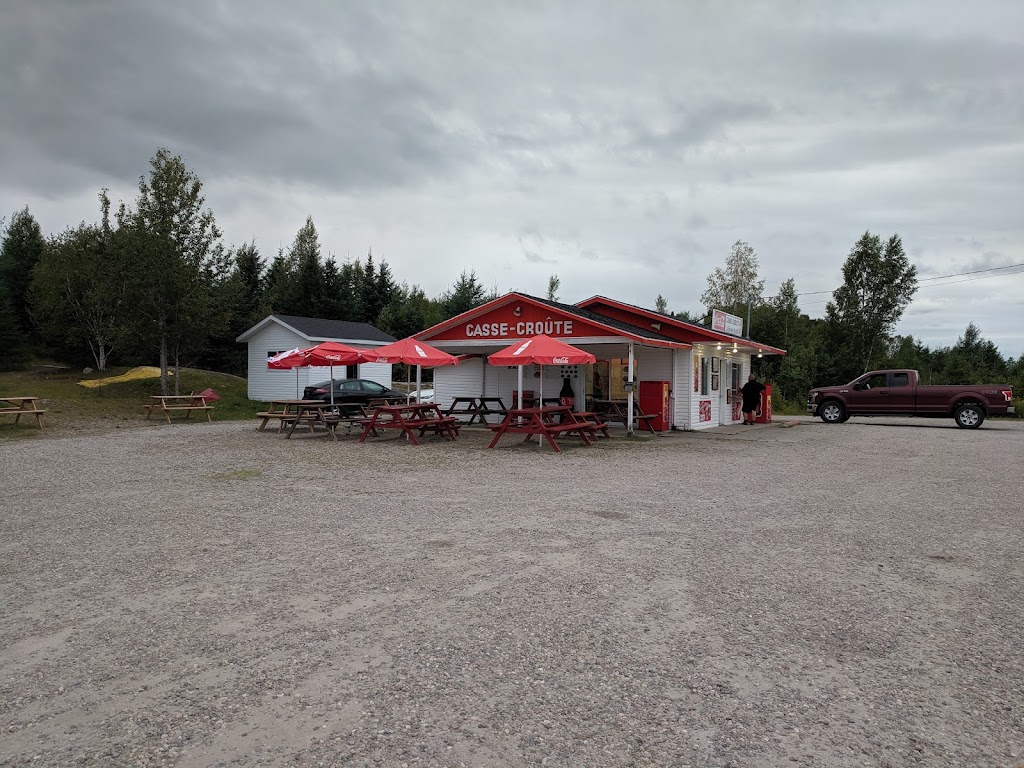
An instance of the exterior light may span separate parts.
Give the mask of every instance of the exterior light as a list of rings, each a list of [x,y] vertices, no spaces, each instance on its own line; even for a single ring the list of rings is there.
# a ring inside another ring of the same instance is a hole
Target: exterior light
[[[719,342],[717,345],[717,350],[721,350],[722,348],[722,344]]]

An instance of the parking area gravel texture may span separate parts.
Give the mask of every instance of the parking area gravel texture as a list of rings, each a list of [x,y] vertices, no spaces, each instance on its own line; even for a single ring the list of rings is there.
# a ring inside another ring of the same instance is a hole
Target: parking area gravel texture
[[[487,432],[466,430],[456,444],[430,437],[420,448],[389,438],[366,443],[256,432],[249,423],[180,424],[78,433],[54,431],[0,443],[0,765],[233,766],[1018,766],[1024,763],[1021,478],[1024,424],[989,420],[981,430],[959,430],[949,421],[855,419],[841,426],[800,419],[796,423],[629,440],[620,434],[590,449],[567,442],[563,454],[511,441],[486,451]]]

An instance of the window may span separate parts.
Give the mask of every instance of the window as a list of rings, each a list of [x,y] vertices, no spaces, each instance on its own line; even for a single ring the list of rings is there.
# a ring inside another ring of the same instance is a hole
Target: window
[[[346,365],[346,371],[345,378],[349,379],[353,379],[358,378],[358,365]]]
[[[700,395],[708,395],[710,384],[709,385],[711,363],[710,359],[701,357],[701,364],[700,389]]]
[[[909,374],[896,372],[891,374],[891,381],[889,386],[894,387],[900,387],[909,386]]]
[[[362,382],[364,391],[374,395],[380,395],[384,393],[385,388],[378,383],[369,381]]]
[[[859,382],[861,390],[871,390],[885,388],[887,383],[887,374],[883,373],[878,373],[864,378]]]
[[[346,380],[341,382],[341,391],[348,392],[358,392],[362,391],[361,382],[357,380]]]

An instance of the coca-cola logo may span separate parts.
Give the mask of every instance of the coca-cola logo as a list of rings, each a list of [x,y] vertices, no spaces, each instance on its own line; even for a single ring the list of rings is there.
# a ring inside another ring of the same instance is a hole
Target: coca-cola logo
[[[568,357],[554,357],[552,360],[553,364],[569,364],[569,360]]]

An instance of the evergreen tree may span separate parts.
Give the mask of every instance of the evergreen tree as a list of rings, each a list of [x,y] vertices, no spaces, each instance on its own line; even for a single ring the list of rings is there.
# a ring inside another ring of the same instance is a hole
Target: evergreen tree
[[[0,281],[6,288],[8,308],[13,313],[19,328],[26,336],[33,335],[33,326],[30,315],[29,294],[32,272],[42,255],[45,247],[45,242],[39,225],[27,207],[15,213],[6,229],[0,249]]]
[[[0,370],[15,370],[27,361],[27,351],[23,333],[8,296],[6,283],[0,279],[0,352]]]
[[[485,300],[485,291],[478,281],[474,270],[467,273],[463,271],[459,278],[443,296],[441,300],[445,320],[463,313],[483,304]]]

